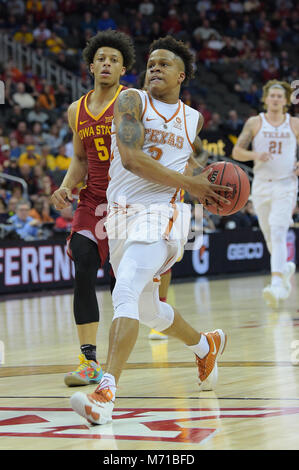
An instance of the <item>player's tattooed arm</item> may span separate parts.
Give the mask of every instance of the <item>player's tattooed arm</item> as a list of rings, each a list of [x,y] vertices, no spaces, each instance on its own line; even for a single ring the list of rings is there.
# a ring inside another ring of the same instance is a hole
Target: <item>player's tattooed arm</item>
[[[117,139],[119,144],[132,149],[139,149],[142,147],[144,139],[144,130],[142,122],[141,122],[142,106],[141,100],[139,96],[135,91],[129,90],[124,90],[119,96],[116,104],[115,117]]]
[[[251,150],[247,150],[257,132],[260,126],[260,116],[255,116],[248,119],[245,124],[241,132],[233,149],[232,153],[232,157],[236,160],[240,161],[259,160],[266,161],[270,159],[271,155],[267,152],[255,152]]]

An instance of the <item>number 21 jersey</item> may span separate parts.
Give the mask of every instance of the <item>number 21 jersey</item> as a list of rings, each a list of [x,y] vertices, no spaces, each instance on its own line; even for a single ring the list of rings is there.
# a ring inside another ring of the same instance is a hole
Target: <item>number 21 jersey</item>
[[[294,177],[293,172],[296,160],[296,152],[297,146],[296,137],[292,129],[290,115],[286,112],[284,121],[280,126],[274,127],[267,119],[264,113],[260,113],[261,126],[252,143],[252,149],[257,152],[267,152],[271,154],[273,158],[266,162],[256,161],[254,165],[254,174],[258,179],[267,180],[271,179],[276,180],[285,178]]]

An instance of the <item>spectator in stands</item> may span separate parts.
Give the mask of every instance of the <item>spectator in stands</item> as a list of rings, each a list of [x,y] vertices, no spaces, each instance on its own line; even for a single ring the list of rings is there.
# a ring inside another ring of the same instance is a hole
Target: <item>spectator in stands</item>
[[[41,159],[40,164],[43,169],[44,172],[48,173],[56,170],[56,159],[54,155],[50,151],[50,150],[49,146],[45,145],[44,144],[41,148]]]
[[[43,8],[41,14],[41,18],[45,21],[53,25],[56,21],[57,9],[58,8],[57,3],[55,0],[44,0],[43,3]]]
[[[44,145],[44,140],[42,134],[42,127],[40,123],[39,122],[35,122],[32,127],[31,142],[34,145],[38,152],[39,152],[42,145]]]
[[[43,135],[44,140],[46,145],[49,146],[51,152],[55,154],[57,154],[60,145],[62,145],[63,140],[61,136],[60,135],[60,130],[57,124],[55,123],[51,125],[50,132],[44,132]]]
[[[56,106],[56,102],[54,93],[52,88],[50,85],[46,84],[38,97],[38,105],[39,105],[41,109],[49,111],[53,110]]]
[[[241,130],[243,125],[243,121],[238,115],[237,111],[233,109],[228,112],[228,118],[225,122],[225,127],[227,131],[228,132],[237,135],[239,134]]]
[[[30,94],[26,92],[24,83],[20,82],[16,84],[16,91],[12,96],[13,101],[17,104],[23,109],[30,109],[34,107],[35,103],[35,102],[34,98]]]
[[[69,91],[65,86],[64,84],[60,83],[55,87],[54,93],[56,105],[56,108],[59,110],[67,109],[69,104],[71,100],[70,92]]]
[[[221,35],[219,33],[215,28],[211,27],[210,22],[208,19],[204,19],[202,25],[196,28],[193,33],[193,36],[199,38],[203,41],[208,41],[211,36],[214,35],[217,39],[221,39]]]
[[[6,120],[6,124],[9,129],[16,129],[16,128],[20,122],[25,120],[25,112],[21,107],[19,104],[13,104],[13,107],[8,111]]]
[[[10,152],[11,150],[9,145],[8,144],[4,144],[1,146],[0,157],[0,165],[3,166],[3,163],[10,160]]]
[[[206,128],[207,127],[210,120],[211,120],[212,114],[210,110],[209,110],[205,101],[201,100],[198,105],[197,110],[203,115],[204,119],[204,128]]]
[[[26,151],[22,153],[19,159],[19,166],[27,165],[30,167],[32,167],[39,163],[41,159],[41,157],[36,151],[36,150],[35,146],[31,145],[30,145],[26,147]]]
[[[246,204],[243,211],[244,215],[244,216],[248,221],[249,226],[253,228],[254,227],[259,228],[258,219],[256,213],[255,213],[252,201],[249,199]]]
[[[66,172],[69,167],[71,162],[71,158],[70,157],[66,155],[66,150],[65,145],[61,145],[59,148],[59,152],[57,156],[56,157],[56,169],[61,171]]]
[[[213,63],[217,61],[219,57],[219,53],[218,50],[210,48],[209,45],[209,41],[204,41],[202,47],[198,53],[197,58],[200,62],[204,63],[205,66],[209,67],[211,63]]]
[[[41,180],[41,187],[39,191],[38,190],[39,195],[44,195],[42,196],[50,197],[57,188],[49,175],[44,175]]]
[[[98,22],[97,25],[97,29],[99,30],[116,29],[117,27],[116,23],[115,22],[111,17],[110,19],[110,14],[108,10],[104,10],[102,13],[101,18]]]
[[[239,75],[235,84],[234,87],[235,92],[239,94],[242,98],[246,95],[245,94],[250,92],[253,82],[253,81],[252,77],[250,77],[248,72],[244,69],[242,69],[239,73]]]
[[[38,190],[38,186],[33,174],[33,168],[27,164],[24,164],[19,166],[20,173],[20,177],[26,182],[27,186],[28,193],[30,197],[33,195],[37,194]]]
[[[10,223],[9,230],[10,232],[14,231],[24,240],[33,240],[38,238],[39,231],[38,222],[31,217],[29,215],[30,208],[30,204],[26,201],[20,201],[17,205],[16,210],[16,214],[12,216],[8,219],[9,225]]]
[[[164,34],[169,34],[174,35],[180,32],[182,28],[179,20],[177,12],[175,8],[171,8],[168,13],[168,15],[162,23],[162,30]]]
[[[9,9],[10,13],[16,17],[17,19],[21,19],[23,16],[25,12],[25,6],[23,0],[11,0],[9,3]]]
[[[32,32],[29,30],[28,25],[24,24],[22,24],[19,30],[16,31],[13,37],[14,40],[19,43],[26,46],[30,45],[33,43],[34,39]]]
[[[44,223],[54,223],[54,219],[50,216],[50,209],[49,204],[47,198],[43,197],[39,197],[34,203],[33,207],[32,208],[29,213],[29,216],[38,221],[41,226]]]
[[[10,139],[10,159],[14,158],[18,160],[22,152],[21,147],[18,143],[16,139],[12,137]]]
[[[28,129],[26,121],[20,121],[17,126],[16,130],[11,133],[11,137],[15,138],[17,141],[19,145],[23,145],[25,141],[25,137],[28,132]]]
[[[35,46],[44,48],[45,45],[47,40],[50,38],[51,34],[50,28],[49,30],[47,27],[46,22],[43,22],[39,24],[37,28],[34,29],[33,34],[35,42]]]
[[[139,13],[145,16],[150,16],[154,14],[155,8],[154,4],[149,0],[142,0],[138,8]]]
[[[276,41],[278,45],[286,44],[291,43],[294,41],[294,31],[290,27],[287,20],[286,19],[282,19],[279,26],[277,30],[277,34]]]
[[[222,49],[220,51],[220,56],[222,60],[226,62],[238,59],[239,53],[238,49],[234,46],[232,38],[228,36],[224,36],[224,45]]]
[[[211,1],[207,0],[199,0],[196,5],[196,10],[201,13],[206,13],[206,12],[211,10]]]
[[[16,210],[19,200],[15,197],[12,196],[8,201],[7,205],[7,209],[8,215],[9,217],[13,216],[16,212]]]
[[[73,209],[71,205],[60,211],[60,216],[56,218],[55,226],[55,230],[60,231],[70,232],[72,224],[73,216]]]
[[[84,34],[87,30],[91,32],[92,36],[93,35],[96,33],[97,29],[97,22],[90,11],[86,11],[84,14],[84,18],[82,22],[81,20],[80,26],[80,30],[81,29]]]
[[[1,196],[0,197],[0,224],[5,224],[10,216],[9,217],[7,206],[5,199]]]
[[[55,31],[58,36],[64,39],[68,36],[69,32],[69,29],[66,23],[66,21],[64,13],[62,11],[58,11],[56,16],[56,20],[52,27],[53,31]]]
[[[159,38],[163,35],[160,23],[158,21],[154,21],[151,25],[151,28],[149,34],[149,41],[151,42]]]
[[[261,100],[262,92],[260,88],[259,89],[255,83],[253,83],[250,88],[251,89],[242,96],[244,96],[244,100],[254,108],[258,110]]]
[[[222,39],[223,38],[216,38],[218,37],[214,34],[212,34],[207,42],[207,44],[209,48],[217,51],[217,59],[219,56],[219,50],[220,52],[223,48],[225,44]]]
[[[223,124],[222,119],[220,114],[216,112],[214,112],[213,114],[212,112],[211,118],[208,122],[205,128],[206,130],[211,131],[215,131],[215,132],[219,131],[223,128]]]
[[[48,113],[43,110],[39,102],[37,102],[32,110],[28,113],[27,117],[27,121],[31,124],[37,122],[43,125],[49,121],[49,117]]]
[[[234,15],[238,15],[238,16],[242,14],[244,10],[244,5],[238,0],[232,0],[229,4],[229,11]]]
[[[55,31],[51,31],[51,35],[46,41],[46,45],[50,53],[54,55],[58,54],[67,48],[66,47],[66,46],[63,40],[63,39],[58,36],[57,35]]]
[[[14,157],[11,157],[9,161],[8,159],[4,164],[4,168],[3,171],[5,174],[19,178],[21,178],[22,177],[19,166],[18,165],[18,159]],[[14,184],[8,181],[6,184],[7,189],[11,189],[13,185]]]
[[[228,27],[225,31],[225,35],[235,39],[240,39],[242,34],[242,31],[238,24],[238,22],[233,18],[231,19],[230,19]]]

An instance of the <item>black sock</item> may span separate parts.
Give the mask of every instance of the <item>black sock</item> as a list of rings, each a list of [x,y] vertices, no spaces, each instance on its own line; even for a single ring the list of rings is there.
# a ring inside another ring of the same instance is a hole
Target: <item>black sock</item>
[[[91,360],[95,362],[97,362],[96,355],[96,346],[91,344],[84,344],[83,346],[82,344],[80,348],[82,353],[85,356],[86,360]]]

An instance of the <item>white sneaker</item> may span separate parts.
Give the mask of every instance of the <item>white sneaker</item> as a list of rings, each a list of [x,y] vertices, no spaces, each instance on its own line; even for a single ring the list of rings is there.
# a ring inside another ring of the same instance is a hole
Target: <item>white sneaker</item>
[[[218,378],[218,368],[217,361],[212,371],[208,377],[204,382],[199,382],[199,390],[202,391],[211,391],[215,390],[217,384]]]
[[[113,395],[110,389],[108,388],[98,390],[98,388],[91,394],[85,394],[81,392],[75,393],[70,399],[73,410],[78,414],[86,419],[89,423],[96,424],[106,424],[112,422],[112,413],[114,405]]]
[[[284,285],[279,286],[275,286],[269,285],[263,289],[263,297],[268,305],[269,305],[273,308],[277,308],[280,300],[284,300],[287,299],[290,293],[285,287]]]
[[[285,288],[287,289],[290,294],[291,291],[291,281],[290,283],[291,278],[295,272],[296,270],[296,265],[292,262],[287,262],[286,265],[286,267],[283,273],[283,283]]]

